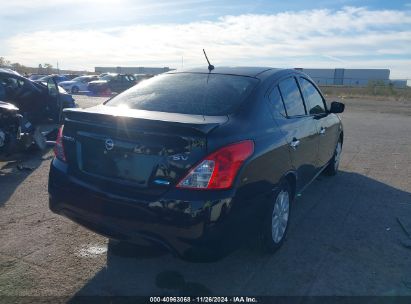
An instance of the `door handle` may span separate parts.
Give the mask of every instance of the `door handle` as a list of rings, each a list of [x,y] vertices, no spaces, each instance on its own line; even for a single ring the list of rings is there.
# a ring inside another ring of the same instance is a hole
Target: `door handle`
[[[325,135],[326,129],[323,127],[322,126],[319,132],[320,135]]]
[[[291,143],[290,142],[290,147],[294,150],[296,150],[300,143],[300,140],[299,140],[295,138],[294,137]]]

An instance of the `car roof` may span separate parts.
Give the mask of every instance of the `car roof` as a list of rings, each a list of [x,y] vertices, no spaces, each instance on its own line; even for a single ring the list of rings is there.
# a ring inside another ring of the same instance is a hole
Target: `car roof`
[[[6,68],[0,68],[0,73],[4,73],[13,75],[22,76],[19,73],[13,70]]]
[[[274,68],[268,67],[226,67],[215,67],[210,73],[213,74],[220,74],[235,75],[242,76],[253,77],[261,79],[268,77],[276,73],[283,71],[287,71],[287,69]],[[167,74],[184,73],[209,73],[209,69],[205,66],[200,68],[184,69],[167,72]]]

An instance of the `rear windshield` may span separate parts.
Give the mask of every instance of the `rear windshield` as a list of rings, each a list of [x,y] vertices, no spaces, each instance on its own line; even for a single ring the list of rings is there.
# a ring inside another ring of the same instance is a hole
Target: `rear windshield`
[[[154,111],[213,116],[232,114],[251,92],[258,82],[258,80],[250,77],[216,74],[202,74],[180,73],[178,74],[165,74],[143,81],[137,85],[108,101],[105,105],[112,106],[120,106],[135,109]]]

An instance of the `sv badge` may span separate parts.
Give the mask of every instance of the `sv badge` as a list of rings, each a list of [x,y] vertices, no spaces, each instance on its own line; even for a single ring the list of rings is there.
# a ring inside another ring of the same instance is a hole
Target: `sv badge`
[[[168,156],[174,161],[186,161],[188,160],[188,156],[183,154],[175,154],[177,155]]]

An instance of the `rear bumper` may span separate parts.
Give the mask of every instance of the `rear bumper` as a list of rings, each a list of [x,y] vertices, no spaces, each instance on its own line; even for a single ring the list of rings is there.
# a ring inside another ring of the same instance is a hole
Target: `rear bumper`
[[[66,165],[55,158],[51,164],[49,180],[50,208],[53,212],[62,215],[91,230],[107,237],[139,244],[155,243],[164,246],[177,255],[185,255],[194,248],[204,248],[211,249],[224,243],[238,233],[238,229],[248,227],[244,224],[247,219],[253,219],[253,208],[233,208],[235,199],[233,191],[212,193],[208,193],[204,191],[193,193],[193,191],[171,190],[155,200],[149,201],[141,201],[135,198],[114,196],[105,189],[98,189],[66,174]]]

